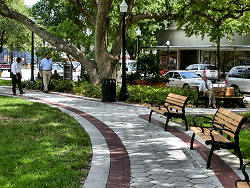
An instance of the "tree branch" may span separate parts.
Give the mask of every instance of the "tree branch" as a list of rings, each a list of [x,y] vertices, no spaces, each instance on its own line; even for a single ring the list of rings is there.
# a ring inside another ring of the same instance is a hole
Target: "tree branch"
[[[147,13],[149,14],[144,14],[132,15],[130,16],[127,22],[128,27],[139,21],[147,19],[156,19],[169,20],[173,20],[176,16],[177,18],[177,14],[163,13]]]
[[[87,18],[94,27],[96,23],[96,20],[94,16],[92,15],[91,14],[87,9],[82,6],[79,0],[68,0],[71,4],[75,6],[75,8]]]
[[[90,62],[91,63],[83,53],[82,51],[81,51],[73,45],[71,45],[67,43],[61,39],[53,35],[44,29],[35,24],[32,20],[25,16],[17,12],[10,9],[2,2],[0,2],[0,15],[16,20],[27,26],[29,29],[51,44],[51,45],[56,47],[62,51],[70,54],[76,59],[77,59],[81,62],[87,63],[86,64],[86,66],[89,66]]]

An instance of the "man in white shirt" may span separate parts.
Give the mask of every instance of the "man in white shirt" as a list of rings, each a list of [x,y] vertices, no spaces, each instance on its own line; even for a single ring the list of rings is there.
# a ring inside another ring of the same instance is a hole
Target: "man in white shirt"
[[[50,58],[50,54],[47,53],[45,58],[43,59],[42,60],[40,64],[40,76],[41,76],[43,80],[44,90],[45,93],[48,93],[48,87],[49,83],[52,73],[52,69],[53,63],[51,59]]]
[[[21,81],[22,77],[21,70],[21,60],[22,60],[19,56],[16,60],[16,62],[13,62],[11,66],[11,70],[12,84],[12,89],[13,95],[16,95],[16,84],[18,84],[18,86],[20,93],[21,94],[25,93],[24,91],[23,93]]]
[[[212,89],[213,87],[212,82],[209,80],[208,80],[206,75],[203,75],[202,80],[203,78],[203,82],[202,82],[199,87],[199,91],[203,91],[204,96],[207,95],[205,96],[209,96],[209,106],[213,107],[211,108],[216,108],[216,104],[215,95]]]

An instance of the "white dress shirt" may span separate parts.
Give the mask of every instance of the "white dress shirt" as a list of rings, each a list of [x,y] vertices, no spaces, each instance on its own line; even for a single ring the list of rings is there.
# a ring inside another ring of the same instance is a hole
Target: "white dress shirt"
[[[12,71],[13,75],[17,75],[15,74],[19,73],[21,74],[21,63],[13,62],[11,66],[11,73]]]
[[[207,80],[207,86],[206,88],[206,84],[204,80],[203,80],[200,85],[199,87],[199,91],[207,91],[213,88],[212,82],[209,80]]]

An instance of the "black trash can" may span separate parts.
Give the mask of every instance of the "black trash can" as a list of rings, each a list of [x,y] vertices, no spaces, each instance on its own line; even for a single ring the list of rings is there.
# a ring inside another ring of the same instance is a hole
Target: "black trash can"
[[[63,78],[65,80],[72,80],[73,78],[72,68],[72,64],[70,63],[65,63],[63,67],[64,71],[64,75]]]
[[[116,101],[116,79],[103,79],[102,82],[102,102],[112,102]]]

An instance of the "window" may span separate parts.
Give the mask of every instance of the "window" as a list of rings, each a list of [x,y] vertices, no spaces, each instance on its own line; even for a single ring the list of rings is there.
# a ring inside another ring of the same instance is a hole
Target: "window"
[[[198,70],[198,65],[196,64],[194,65],[193,66],[191,70]]]
[[[234,68],[231,70],[230,71],[228,74],[229,77],[241,78],[245,78],[247,73],[247,69],[240,67],[236,67],[238,68]]]
[[[168,74],[167,72],[167,76],[170,78],[174,77],[173,76],[173,72],[169,72]]]
[[[192,70],[193,65],[189,65],[186,69],[187,70]]]
[[[175,71],[174,76],[174,77],[172,78],[181,79],[181,77],[179,73],[176,72]]]
[[[181,74],[184,79],[191,78],[200,78],[198,75],[192,72],[181,72]]]
[[[207,69],[205,65],[200,65],[200,70],[206,70]]]
[[[250,68],[246,69],[246,78],[249,79],[250,79]]]

